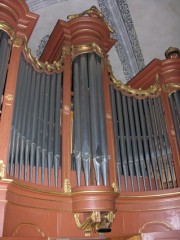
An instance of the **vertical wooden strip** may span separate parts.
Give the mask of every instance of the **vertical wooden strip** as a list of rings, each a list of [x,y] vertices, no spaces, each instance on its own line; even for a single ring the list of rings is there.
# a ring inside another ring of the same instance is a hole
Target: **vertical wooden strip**
[[[67,53],[65,57],[64,69],[63,76],[63,91],[62,118],[62,177],[61,179],[62,183],[62,187],[64,184],[66,179],[70,180],[71,164],[71,130],[72,132],[71,125],[71,57],[70,53]]]

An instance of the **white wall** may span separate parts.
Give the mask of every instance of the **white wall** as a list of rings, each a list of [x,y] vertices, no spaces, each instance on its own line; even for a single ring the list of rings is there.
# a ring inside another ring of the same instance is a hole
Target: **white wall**
[[[165,59],[164,52],[170,47],[176,47],[180,48],[180,0],[127,0],[127,1],[131,15],[136,31],[142,52],[143,56],[144,56],[145,64],[148,64],[153,58]]]

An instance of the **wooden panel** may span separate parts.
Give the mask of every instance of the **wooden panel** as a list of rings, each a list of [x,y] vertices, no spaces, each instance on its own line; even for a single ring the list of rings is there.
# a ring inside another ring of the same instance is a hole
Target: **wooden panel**
[[[180,231],[170,231],[168,232],[159,232],[145,233],[141,234],[141,236],[142,240],[179,240],[180,238]]]

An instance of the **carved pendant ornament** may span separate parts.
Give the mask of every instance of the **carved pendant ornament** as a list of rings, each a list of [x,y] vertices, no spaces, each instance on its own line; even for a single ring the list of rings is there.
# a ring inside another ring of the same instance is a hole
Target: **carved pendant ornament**
[[[81,220],[80,219],[80,214],[76,213],[74,215],[75,222],[78,228],[84,230],[85,236],[87,237],[91,235],[91,233],[95,233],[97,232],[102,233],[107,232],[111,232],[111,224],[112,224],[115,217],[115,214],[112,212],[108,212],[94,211],[88,215],[85,219]]]

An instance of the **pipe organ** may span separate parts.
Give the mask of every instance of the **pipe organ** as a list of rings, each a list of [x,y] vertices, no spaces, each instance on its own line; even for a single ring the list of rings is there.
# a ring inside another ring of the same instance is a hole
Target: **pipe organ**
[[[27,46],[27,42],[38,18],[36,14],[30,13],[25,1],[9,1],[1,0],[3,6],[0,15],[0,51],[1,55],[0,80],[1,107],[0,124],[0,184],[1,188],[0,201],[0,239],[51,239],[76,238],[81,239],[85,237],[107,239],[139,239],[156,238],[165,236],[176,237],[180,232],[179,212],[180,160],[179,154],[180,148],[180,58],[179,50],[171,47],[166,53],[166,59],[162,61],[155,59],[126,85],[113,76],[107,53],[116,41],[111,38],[109,25],[105,22],[101,13],[94,6],[80,14],[69,16],[69,21],[58,21],[40,58],[34,58]]]

